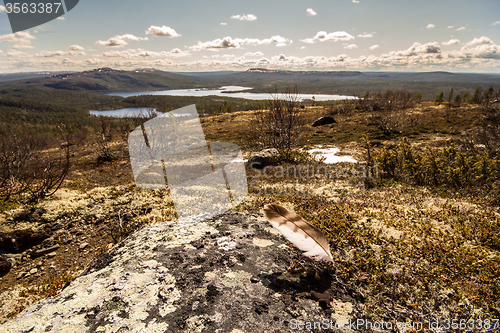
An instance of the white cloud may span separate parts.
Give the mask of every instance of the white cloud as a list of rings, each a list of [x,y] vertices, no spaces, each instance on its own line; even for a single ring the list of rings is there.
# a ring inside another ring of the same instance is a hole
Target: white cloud
[[[479,38],[475,38],[471,41],[467,43],[466,42],[466,46],[477,45],[489,44],[493,44],[492,40],[490,38],[483,36]]]
[[[72,45],[68,47],[68,49],[78,51],[83,51],[84,49],[84,48],[78,45]]]
[[[194,51],[207,50],[229,49],[234,48],[240,48],[244,45],[263,45],[276,44],[277,47],[282,47],[287,45],[287,42],[291,44],[293,41],[277,35],[266,39],[258,39],[244,38],[246,39],[236,38],[234,39],[229,36],[223,38],[205,42],[198,41],[197,45],[191,46],[190,49]]]
[[[320,31],[312,38],[308,38],[301,40],[302,42],[312,44],[310,43],[314,43],[318,41],[322,42],[327,41],[348,41],[354,39],[354,36],[351,35],[344,31],[338,31],[330,33],[326,33],[325,31]]]
[[[357,45],[355,44],[350,44],[343,47],[346,49],[356,49],[357,47]]]
[[[455,27],[451,25],[449,27],[448,25],[446,29],[452,29]]]
[[[373,45],[368,48],[373,51],[374,50],[379,48],[381,47],[377,44]]]
[[[352,0],[353,3],[360,3],[360,1],[358,0]]]
[[[30,55],[24,52],[19,51],[10,49],[7,53],[6,55],[9,57],[18,58],[25,58],[30,57]]]
[[[264,56],[264,53],[260,52],[262,51],[258,51],[256,52],[248,52],[243,55],[246,57],[260,57]]]
[[[430,23],[430,25],[429,23],[426,27],[427,29],[431,29],[435,28],[435,25]]]
[[[119,51],[111,51],[103,52],[100,56],[107,57],[119,58],[136,59],[154,58],[161,57],[182,57],[191,55],[189,53],[176,48],[168,52],[166,51],[157,52],[153,51],[148,51],[140,48],[138,49],[131,49]]]
[[[221,22],[220,25],[225,26],[228,24],[224,22]]]
[[[5,12],[6,11],[6,7],[1,5],[0,6],[0,13]]]
[[[300,47],[300,49],[307,49],[305,48],[307,47],[304,46]]]
[[[308,8],[306,11],[307,15],[310,16],[316,16],[317,14],[312,8]]]
[[[500,46],[492,43],[475,44],[471,44],[467,43],[459,52],[452,53],[452,56],[469,59],[473,58],[486,59],[493,59],[500,60]],[[478,45],[472,49],[467,46],[472,45]]]
[[[152,34],[156,36],[162,36],[174,38],[175,37],[179,37],[182,35],[177,33],[174,29],[164,25],[160,27],[158,26],[150,26],[146,32],[146,34]]]
[[[416,42],[411,46],[411,47],[406,50],[402,51],[393,51],[389,53],[390,55],[397,56],[402,56],[406,57],[415,56],[419,54],[434,54],[441,53],[441,50],[438,42],[434,42],[423,44]]]
[[[35,54],[35,57],[54,57],[67,56],[71,56],[86,55],[86,53],[82,51],[42,51]]]
[[[357,38],[358,37],[363,38],[371,38],[373,37],[373,33],[368,33],[364,32],[363,34],[358,34]]]
[[[241,15],[233,15],[229,18],[243,21],[253,21],[257,20],[257,16],[253,14],[245,14]]]
[[[65,18],[61,16],[59,17],[58,17],[55,19],[61,20],[65,20]]]
[[[12,46],[12,49],[34,49],[34,47],[32,45],[28,44],[16,44]]]
[[[110,50],[102,55],[94,55],[90,57],[71,57],[63,51],[50,51],[39,52],[38,56],[11,49],[0,55],[9,57],[8,61],[0,62],[0,71],[10,71],[14,68],[30,69],[34,71],[44,68],[46,70],[82,70],[99,67],[110,67],[122,69],[147,68],[153,67],[164,70],[173,71],[184,71],[243,70],[254,67],[262,67],[276,69],[307,70],[364,70],[411,71],[436,70],[490,72],[494,69],[500,69],[500,47],[492,42],[484,44],[465,45],[459,50],[441,51],[437,42],[423,44],[415,43],[407,49],[397,50],[379,55],[374,53],[357,57],[353,57],[343,54],[330,57],[324,56],[306,56],[300,57],[282,52],[275,56],[267,58],[259,52],[251,52],[241,56],[220,53],[215,57],[207,57],[196,60],[181,56],[190,54],[179,49],[175,49],[171,51],[155,52],[138,49],[128,50],[118,49]],[[300,50],[301,54],[305,54],[306,50]],[[488,42],[485,37],[482,42]]]
[[[500,25],[500,21],[497,21],[491,24],[493,26]]]
[[[27,45],[31,44],[31,40],[35,39],[37,39],[33,36],[29,34],[31,33],[22,31],[21,32],[17,32],[12,34],[2,35],[0,37],[0,43],[6,42],[7,43],[15,43],[21,45]]]
[[[460,44],[460,40],[456,39],[451,39],[447,42],[443,42],[440,44],[445,45],[447,45],[445,46]]]
[[[463,26],[455,30],[458,31],[462,31],[467,29]]]
[[[117,35],[105,41],[101,40],[96,41],[95,44],[98,45],[112,47],[120,47],[124,46],[128,44],[126,41],[139,41],[148,40],[148,38],[146,37],[138,37],[130,34],[127,34],[123,35]]]

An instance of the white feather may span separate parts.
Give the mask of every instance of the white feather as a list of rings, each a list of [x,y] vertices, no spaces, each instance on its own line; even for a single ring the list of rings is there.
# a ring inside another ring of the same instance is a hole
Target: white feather
[[[307,222],[301,217],[293,213],[278,205],[272,204],[264,206],[264,214],[267,220],[287,238],[287,239],[301,250],[305,251],[304,255],[311,257],[317,260],[326,260],[333,261],[333,258],[330,252],[328,241],[325,235],[316,227]]]

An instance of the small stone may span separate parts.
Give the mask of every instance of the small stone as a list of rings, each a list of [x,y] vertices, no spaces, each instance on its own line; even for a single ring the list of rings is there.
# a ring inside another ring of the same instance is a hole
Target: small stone
[[[47,257],[52,258],[56,256],[58,254],[56,252],[52,252],[48,254]]]
[[[29,273],[31,275],[35,274],[39,271],[38,270],[37,268],[34,268],[30,270]]]
[[[105,252],[106,251],[110,250],[113,246],[113,243],[108,243],[105,248]]]
[[[13,258],[8,258],[5,260],[11,264],[11,267],[14,267],[16,263],[16,260]]]
[[[16,277],[16,279],[20,279],[24,277],[26,273],[23,271],[21,272],[19,272]]]
[[[261,280],[256,276],[252,276],[250,279],[251,282],[253,283],[257,283]]]
[[[86,248],[89,244],[87,243],[81,243],[79,247],[79,250],[82,250]]]
[[[72,242],[73,240],[73,238],[71,237],[69,238],[65,238],[67,239],[63,240],[63,244],[68,244]]]

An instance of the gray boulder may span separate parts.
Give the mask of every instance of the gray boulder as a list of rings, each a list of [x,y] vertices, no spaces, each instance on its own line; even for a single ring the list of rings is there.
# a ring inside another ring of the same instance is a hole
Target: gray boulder
[[[324,116],[326,117],[322,117],[313,122],[312,126],[314,127],[321,126],[329,124],[336,123],[336,122],[334,118],[330,116]]]
[[[249,157],[247,164],[247,166],[249,166],[255,168],[263,168],[269,165],[271,165],[279,161],[280,155],[279,151],[277,149],[273,148],[268,148],[270,149],[265,149]]]
[[[227,213],[203,222],[187,225],[177,221],[154,224],[141,229],[102,255],[79,276],[57,295],[43,300],[30,306],[12,320],[0,325],[0,332],[42,332],[49,329],[53,332],[288,332],[293,324],[301,321],[326,320],[333,325],[337,320],[344,321],[360,317],[360,310],[354,300],[330,273],[330,263],[319,263],[303,256],[300,250],[288,246],[286,240],[258,214]],[[300,260],[303,269],[298,271],[286,269],[294,263],[294,259]]]

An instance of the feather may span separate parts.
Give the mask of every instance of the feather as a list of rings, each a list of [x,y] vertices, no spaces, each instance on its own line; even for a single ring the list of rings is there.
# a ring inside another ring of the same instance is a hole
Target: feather
[[[294,213],[289,211],[283,207],[275,204],[265,205],[263,210],[265,218],[291,242],[301,250],[308,251],[303,254],[318,260],[324,259],[329,261],[333,261],[328,241],[325,235],[316,227],[307,222],[301,217]]]

